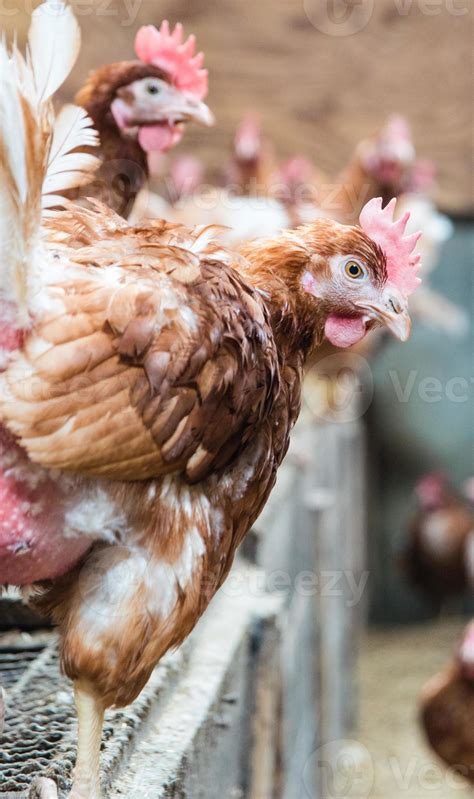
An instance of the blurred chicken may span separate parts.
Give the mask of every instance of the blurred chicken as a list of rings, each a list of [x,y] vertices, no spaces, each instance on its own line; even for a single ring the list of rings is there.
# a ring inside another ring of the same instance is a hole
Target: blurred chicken
[[[474,784],[474,621],[468,626],[463,640],[453,661],[444,672],[431,680],[424,689],[422,694],[420,719],[428,740],[437,755],[445,761],[449,767]]]
[[[276,167],[276,160],[273,146],[263,133],[261,125],[256,116],[249,112],[242,120],[235,134],[233,154],[226,171],[227,185],[231,194],[262,197],[268,194],[271,177]]]
[[[226,229],[222,239],[228,244],[235,245],[258,237],[275,235],[283,230],[327,216],[319,212],[314,202],[315,169],[307,159],[295,158],[278,167],[273,147],[263,135],[261,127],[254,115],[248,114],[239,126],[235,137],[234,154],[226,171],[226,186],[201,186],[197,181],[191,190],[174,198],[172,193],[161,191],[157,194],[144,189],[139,195],[129,220],[136,223],[142,219],[165,218],[170,221],[187,226],[217,224]]]
[[[174,203],[168,201],[161,195],[143,189],[138,196],[129,220],[133,224],[152,219],[163,218],[170,222],[187,226],[204,225],[219,225],[222,229],[222,240],[225,244],[234,246],[261,236],[272,236],[292,226],[292,218],[283,204],[273,197],[242,196],[229,193],[228,188],[207,186],[189,195],[182,196]]]
[[[326,213],[348,223],[357,218],[363,205],[373,197],[382,196],[384,201],[412,189],[412,182],[416,161],[416,155],[409,126],[405,119],[399,116],[392,116],[381,130],[375,135],[359,143],[348,165],[332,180],[328,180],[318,188],[318,203]]]
[[[197,158],[191,155],[184,155],[172,161],[169,172],[169,184],[168,193],[173,203],[175,203],[186,198],[194,196],[197,191],[204,182],[205,171],[202,162]]]
[[[152,26],[145,26],[138,31],[135,42],[135,49],[139,60],[120,62],[104,66],[91,73],[85,84],[76,97],[76,103],[87,111],[100,135],[102,166],[93,185],[88,187],[87,195],[100,199],[125,218],[130,214],[137,194],[146,183],[149,173],[149,160],[172,149],[183,137],[186,125],[190,120],[207,127],[214,124],[214,116],[203,100],[208,92],[208,72],[202,68],[204,57],[202,53],[195,55],[195,39],[192,35],[185,42],[182,27],[179,23],[171,33],[168,22],[163,22],[159,30]]]
[[[424,476],[417,484],[415,493],[418,504],[418,509],[410,527],[410,540],[403,561],[406,572],[414,584],[419,588],[439,607],[443,599],[461,594],[467,590],[474,590],[474,575],[469,565],[469,556],[474,540],[474,511],[465,498],[458,495],[443,474],[433,473]]]
[[[270,188],[271,195],[278,199],[287,210],[290,224],[294,227],[312,221],[317,217],[325,218],[326,214],[320,209],[317,203],[317,185],[324,181],[324,177],[316,169],[311,161],[301,156],[297,156],[282,163],[271,177]]]
[[[184,641],[230,570],[235,550],[265,505],[298,414],[304,365],[325,337],[341,348],[361,340],[372,326],[385,325],[404,341],[410,333],[407,298],[417,285],[418,257],[412,255],[418,236],[404,237],[404,224],[393,223],[393,202],[383,211],[377,199],[362,210],[360,227],[347,227],[325,220],[273,238],[250,243],[238,252],[227,251],[203,229],[191,231],[160,221],[134,228],[99,202],[88,208],[71,204],[42,222],[40,209],[58,205],[58,195],[41,197],[55,172],[55,192],[61,191],[57,157],[68,188],[79,165],[90,168],[79,151],[84,125],[71,131],[68,143],[52,133],[51,69],[58,84],[71,68],[70,59],[58,58],[58,46],[69,54],[78,34],[70,12],[53,0],[62,29],[42,25],[38,49],[25,64],[16,52],[10,62],[3,43],[0,47],[0,247],[0,332],[4,358],[0,381],[0,492],[0,584],[38,584],[35,605],[59,624],[62,668],[74,682],[79,723],[77,760],[70,799],[97,799],[100,795],[99,763],[102,721],[106,707],[126,705],[138,695],[164,652]],[[33,16],[37,33],[42,7]]]
[[[185,193],[173,196],[173,177],[169,178],[171,191],[150,192],[146,186],[138,196],[129,220],[134,223],[144,219],[163,218],[175,223],[188,226],[216,224],[224,228],[222,239],[225,243],[233,245],[262,236],[271,236],[293,226],[293,219],[279,199],[271,196],[272,178],[276,165],[272,147],[264,137],[259,123],[252,113],[244,117],[235,135],[233,155],[225,173],[226,185],[222,186],[203,185],[197,182]]]

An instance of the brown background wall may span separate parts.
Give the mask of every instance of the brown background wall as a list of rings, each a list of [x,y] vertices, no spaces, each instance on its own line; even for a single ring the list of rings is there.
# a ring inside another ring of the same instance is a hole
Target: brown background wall
[[[133,56],[133,37],[139,24],[158,23],[164,18],[184,21],[187,31],[197,33],[199,46],[205,51],[211,76],[210,103],[218,116],[218,125],[213,131],[190,130],[183,146],[203,156],[209,164],[221,162],[228,150],[235,127],[244,110],[256,108],[282,156],[302,154],[312,157],[317,165],[333,174],[337,172],[359,139],[371,133],[393,111],[405,114],[412,123],[419,155],[435,160],[439,171],[439,200],[444,208],[458,213],[472,209],[471,154],[472,126],[472,68],[471,44],[474,3],[470,0],[243,0],[75,0],[84,35],[81,58],[65,93],[70,97],[93,65]],[[10,29],[27,27],[25,8],[32,0],[1,0],[0,25]],[[354,25],[374,8],[366,25],[353,35],[336,35],[347,29],[339,23],[326,34],[328,2],[337,13],[346,8]]]

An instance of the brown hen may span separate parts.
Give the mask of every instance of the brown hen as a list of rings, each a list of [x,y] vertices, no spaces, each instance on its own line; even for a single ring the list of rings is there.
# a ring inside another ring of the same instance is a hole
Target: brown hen
[[[202,69],[203,54],[194,55],[194,36],[184,41],[182,27],[178,24],[172,33],[165,21],[159,30],[151,26],[142,27],[137,33],[135,47],[139,60],[125,61],[103,66],[92,72],[76,97],[75,102],[86,110],[100,136],[100,154],[102,163],[93,182],[82,195],[99,199],[125,218],[129,216],[138,193],[146,184],[149,174],[149,159],[167,152],[181,140],[187,124],[192,121],[204,126],[214,125],[213,114],[203,100],[208,90],[207,70]],[[77,192],[68,196],[74,200],[79,196]]]
[[[271,239],[254,242],[238,252],[224,250],[208,228],[191,231],[159,221],[134,228],[97,201],[88,208],[70,205],[50,219],[41,219],[41,192],[51,186],[47,166],[56,163],[49,94],[38,89],[46,55],[32,59],[30,68],[16,54],[10,63],[2,45],[0,64],[7,78],[0,94],[1,259],[0,334],[4,360],[0,377],[0,583],[37,584],[36,606],[59,624],[62,668],[75,683],[79,723],[78,753],[71,799],[95,799],[100,795],[99,760],[102,719],[107,706],[128,704],[139,694],[161,656],[187,636],[228,574],[236,549],[266,503],[299,412],[303,370],[313,351],[326,338],[341,347],[360,341],[373,325],[386,325],[403,340],[409,335],[407,296],[416,286],[417,259],[411,255],[418,237],[404,238],[404,224],[393,223],[393,205],[383,210],[378,200],[363,210],[360,229],[323,220]],[[73,152],[68,172],[74,174],[82,156]],[[58,199],[44,198],[43,205],[56,207]]]
[[[418,507],[410,525],[408,545],[403,557],[403,565],[408,576],[416,587],[423,591],[438,608],[445,599],[454,596],[460,596],[467,590],[474,591],[474,570],[472,562],[474,545],[474,514],[471,504],[456,492],[443,473],[433,473],[425,475],[418,481],[415,491]]]
[[[431,747],[452,769],[474,784],[474,621],[467,629],[462,643],[453,661],[444,672],[431,680],[424,689],[421,701],[421,722]]]

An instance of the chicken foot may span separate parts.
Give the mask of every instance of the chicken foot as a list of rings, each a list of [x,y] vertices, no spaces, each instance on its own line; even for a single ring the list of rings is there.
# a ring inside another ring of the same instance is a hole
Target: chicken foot
[[[104,715],[104,709],[103,704],[86,681],[78,680],[75,684],[75,698],[78,720],[78,743],[76,763],[71,791],[68,795],[68,799],[101,799],[100,778],[100,762],[101,738]],[[28,799],[58,799],[58,790],[54,781],[48,778],[42,777],[34,781],[31,787]]]

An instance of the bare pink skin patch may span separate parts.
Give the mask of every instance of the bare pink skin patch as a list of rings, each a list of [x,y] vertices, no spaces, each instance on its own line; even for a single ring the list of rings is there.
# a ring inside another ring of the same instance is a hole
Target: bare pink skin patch
[[[351,317],[334,314],[330,314],[327,319],[325,325],[325,334],[330,343],[341,348],[346,348],[354,345],[360,341],[366,334],[366,327],[362,317]]]
[[[46,474],[39,478],[35,477],[27,457],[13,440],[9,433],[0,427],[0,584],[27,585],[40,580],[52,579],[68,572],[92,545],[91,538],[65,538],[64,533],[67,496]]]
[[[41,476],[30,463],[26,454],[15,442],[11,434],[0,425],[0,585],[28,585],[39,580],[52,579],[68,572],[92,545],[91,538],[65,538],[64,533],[67,496],[59,486],[45,474]],[[0,349],[11,353],[22,346],[25,332],[0,321]],[[0,310],[8,319],[8,308],[4,302]]]
[[[12,352],[21,347],[24,339],[24,332],[21,330],[17,330],[4,323],[0,322],[0,348],[8,352]]]
[[[355,317],[340,315],[333,313],[328,316],[325,325],[325,334],[330,343],[339,348],[346,348],[354,345],[364,337],[367,331],[365,324],[361,316]],[[319,297],[319,289],[317,281],[313,274],[309,271],[305,271],[301,279],[301,283],[304,290],[315,297]]]
[[[314,276],[309,271],[305,271],[301,279],[301,284],[304,290],[313,296],[318,298],[318,285],[316,280]]]

